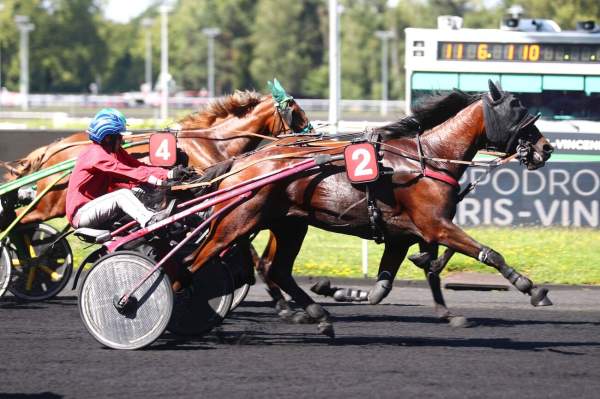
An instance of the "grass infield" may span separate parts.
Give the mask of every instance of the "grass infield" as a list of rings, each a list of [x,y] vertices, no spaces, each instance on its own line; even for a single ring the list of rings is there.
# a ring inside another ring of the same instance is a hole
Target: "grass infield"
[[[600,284],[600,230],[596,229],[543,228],[527,227],[511,228],[479,227],[467,229],[468,233],[477,240],[501,253],[509,264],[538,283],[575,284]],[[362,277],[362,267],[361,240],[355,237],[330,233],[311,227],[295,264],[294,273],[299,275],[339,277]],[[460,271],[473,271],[491,273],[496,273],[495,269],[484,265],[475,260],[462,255],[455,255],[450,262],[444,274]],[[372,277],[376,275],[380,258],[383,252],[383,246],[368,241],[368,276]],[[402,265],[397,278],[401,279],[420,280],[424,278],[422,271],[407,260]],[[92,249],[74,237],[70,237],[76,264]],[[268,233],[262,231],[253,243],[260,253],[264,247],[268,238]],[[413,245],[408,253],[418,252],[418,247]],[[52,223],[56,227],[65,221]]]

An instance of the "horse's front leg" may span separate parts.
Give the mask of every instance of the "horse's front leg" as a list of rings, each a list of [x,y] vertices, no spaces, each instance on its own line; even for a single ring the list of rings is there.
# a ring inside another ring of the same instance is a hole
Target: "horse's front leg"
[[[270,232],[269,239],[260,259],[256,264],[256,272],[267,287],[267,291],[273,300],[274,307],[279,315],[284,318],[291,316],[293,312],[291,307],[282,294],[281,290],[269,276],[269,274],[277,248],[277,241],[274,234]]]
[[[380,303],[391,291],[395,277],[410,245],[397,240],[386,239],[385,243],[384,252],[381,258],[377,276],[377,280],[373,288],[369,291],[368,298],[370,304],[374,305]]]
[[[441,262],[447,263],[448,259],[445,258],[449,250],[447,250],[441,258],[437,258],[439,246],[436,242],[429,244],[423,241],[419,244],[421,252],[409,257],[411,261],[424,270],[425,276],[431,291],[434,303],[434,309],[437,316],[442,320],[447,322],[453,327],[469,327],[473,325],[463,316],[454,314],[449,310],[446,304],[441,287],[441,279],[438,271],[435,271],[435,265]]]
[[[292,275],[293,264],[299,252],[308,228],[307,224],[299,220],[287,218],[274,223],[270,226],[278,244],[269,273],[269,277],[290,296],[299,305],[303,308],[311,321],[318,323],[318,328],[319,332],[330,337],[334,337],[334,329],[329,314],[321,305],[317,303],[297,284]],[[300,314],[300,318],[304,321],[304,315]],[[301,320],[295,320],[301,322]]]
[[[439,224],[434,223],[427,225],[423,231],[426,241],[431,242],[437,242],[465,255],[472,257],[487,265],[495,268],[516,288],[521,292],[531,296],[531,304],[535,306],[547,306],[553,304],[547,297],[548,289],[535,286],[531,280],[518,272],[507,264],[501,254],[488,247],[481,244],[472,238],[465,232],[449,220],[445,219]]]

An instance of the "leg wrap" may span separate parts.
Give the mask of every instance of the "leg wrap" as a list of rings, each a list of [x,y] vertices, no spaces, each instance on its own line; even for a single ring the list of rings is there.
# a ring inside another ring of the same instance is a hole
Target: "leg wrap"
[[[314,303],[309,305],[305,308],[305,310],[309,316],[314,319],[320,321],[328,318],[328,314],[321,305],[317,304],[318,303]]]

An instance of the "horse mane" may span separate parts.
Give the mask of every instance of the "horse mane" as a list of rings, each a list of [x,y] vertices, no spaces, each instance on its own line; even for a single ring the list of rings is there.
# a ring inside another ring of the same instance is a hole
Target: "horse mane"
[[[217,118],[224,118],[232,114],[238,118],[243,116],[251,110],[263,100],[263,96],[259,93],[247,90],[243,91],[236,90],[233,94],[211,100],[205,108],[195,113],[192,113],[178,122],[193,127],[207,127],[212,125]]]
[[[417,104],[411,116],[384,126],[379,129],[383,132],[384,138],[413,137],[421,131],[428,130],[443,123],[474,102],[481,98],[480,94],[473,95],[454,88],[449,94],[442,95],[436,94],[425,98]]]
[[[7,170],[8,168],[8,173],[5,173],[3,177],[7,181],[24,176],[37,171],[41,168],[44,157],[50,147],[62,139],[59,139],[48,145],[36,149],[23,158],[14,161],[2,163]]]

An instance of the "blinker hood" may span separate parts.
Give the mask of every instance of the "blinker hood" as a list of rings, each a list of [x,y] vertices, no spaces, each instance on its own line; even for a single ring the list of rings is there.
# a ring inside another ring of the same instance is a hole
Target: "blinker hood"
[[[524,107],[516,97],[509,93],[502,92],[493,82],[489,81],[490,89],[490,95],[483,95],[484,105],[484,112],[486,135],[488,140],[492,146],[501,151],[508,153],[512,153],[516,147],[519,133],[526,128],[536,122],[540,115],[535,115],[529,114],[528,110]]]

